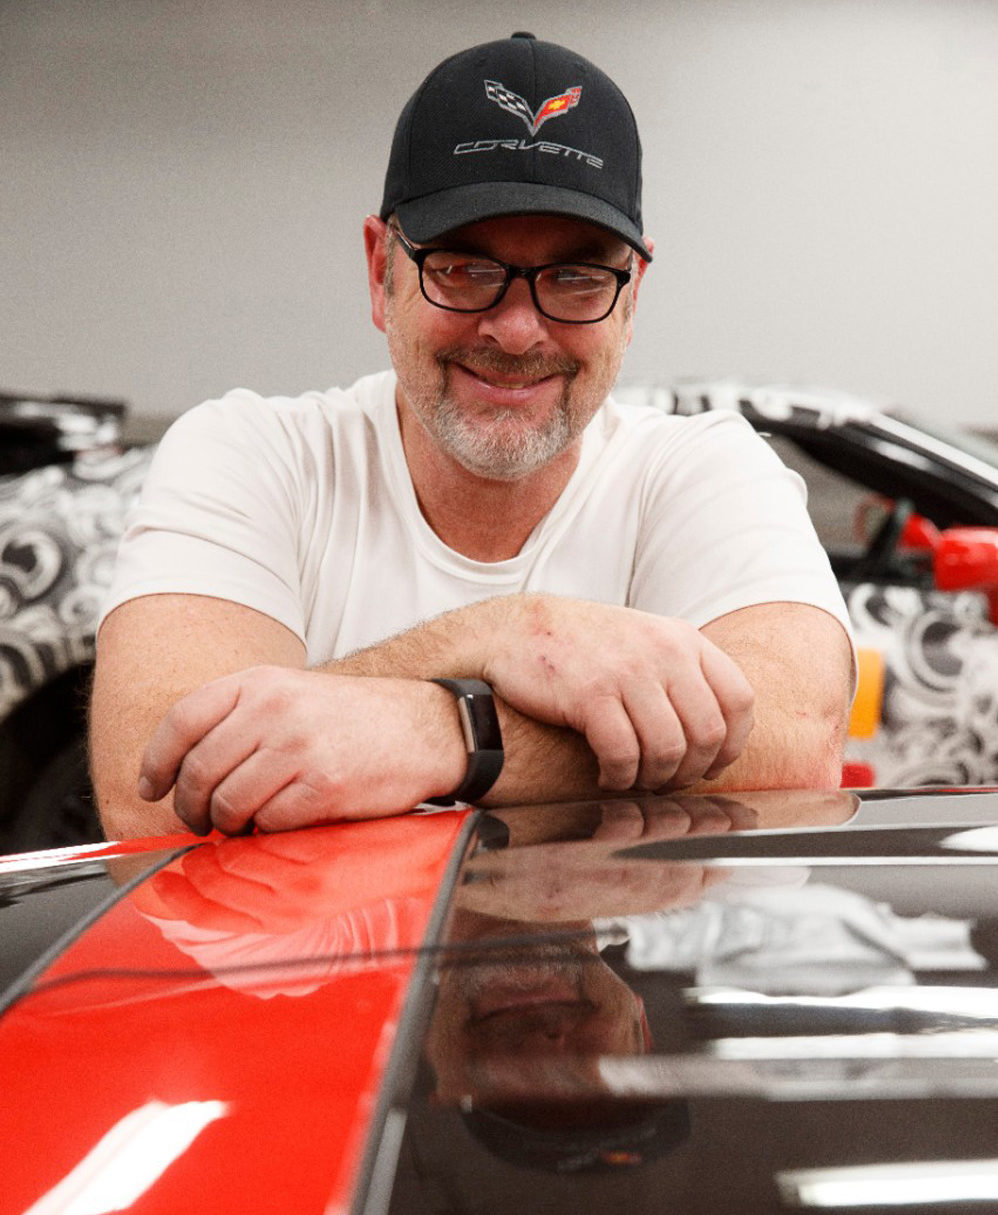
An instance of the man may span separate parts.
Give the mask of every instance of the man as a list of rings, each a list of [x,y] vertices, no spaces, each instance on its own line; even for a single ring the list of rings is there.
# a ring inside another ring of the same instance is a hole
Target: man
[[[522,34],[452,56],[431,73],[402,112],[394,137],[381,212],[363,225],[373,321],[386,335],[394,372],[365,378],[349,389],[267,400],[239,391],[184,415],[163,440],[123,548],[99,637],[92,715],[92,767],[105,829],[113,837],[178,829],[279,830],[337,818],[393,814],[435,797],[500,804],[714,782],[718,788],[836,785],[852,669],[844,605],[806,515],[799,482],[735,416],[682,419],[616,405],[609,396],[631,335],[639,286],[653,253],[640,221],[640,143],[630,106],[612,81],[580,55]]]

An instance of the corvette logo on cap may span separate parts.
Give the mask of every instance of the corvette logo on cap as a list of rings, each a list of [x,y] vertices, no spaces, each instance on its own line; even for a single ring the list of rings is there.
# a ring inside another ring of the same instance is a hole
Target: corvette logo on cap
[[[562,115],[579,104],[582,90],[581,86],[573,86],[563,93],[545,100],[535,114],[523,97],[509,89],[498,81],[486,80],[485,85],[487,97],[501,108],[522,118],[532,136],[536,134],[542,124],[550,118]]]

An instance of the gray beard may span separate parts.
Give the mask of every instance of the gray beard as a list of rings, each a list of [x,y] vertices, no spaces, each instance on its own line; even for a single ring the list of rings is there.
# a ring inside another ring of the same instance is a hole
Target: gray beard
[[[441,394],[433,411],[434,434],[441,447],[468,471],[485,478],[503,481],[518,480],[543,467],[566,449],[574,438],[566,409],[562,403],[542,428],[509,434],[503,426],[504,416],[515,417],[514,411],[504,411],[494,419],[495,425],[489,428],[473,425],[445,394]]]
[[[432,408],[433,431],[438,442],[456,461],[469,471],[484,478],[505,481],[517,480],[537,471],[566,450],[582,428],[573,424],[569,400],[571,385],[579,366],[574,360],[554,360],[529,357],[515,358],[498,352],[482,351],[467,356],[462,349],[442,351],[438,359],[444,378],[443,387]],[[475,424],[451,400],[449,392],[449,366],[450,362],[460,362],[476,371],[534,375],[562,374],[565,378],[565,386],[557,408],[540,428],[525,430],[515,427],[519,410],[495,411],[491,425]],[[504,426],[507,419],[514,424],[512,433]]]

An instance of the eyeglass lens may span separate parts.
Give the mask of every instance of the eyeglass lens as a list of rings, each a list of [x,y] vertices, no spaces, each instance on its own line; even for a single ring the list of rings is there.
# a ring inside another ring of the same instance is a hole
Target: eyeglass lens
[[[621,286],[618,277],[611,269],[594,265],[565,263],[543,267],[530,273],[535,299],[542,312],[554,319],[585,322],[602,319],[612,310]],[[506,267],[489,259],[433,250],[422,259],[422,287],[428,299],[439,306],[457,311],[484,311],[496,303],[506,288],[508,275]]]

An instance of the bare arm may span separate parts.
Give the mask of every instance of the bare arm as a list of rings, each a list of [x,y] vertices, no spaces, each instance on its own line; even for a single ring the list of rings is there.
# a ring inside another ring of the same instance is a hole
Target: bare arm
[[[213,679],[265,662],[301,669],[304,665],[304,648],[297,638],[273,619],[222,599],[184,595],[159,595],[130,600],[115,610],[104,623],[98,635],[95,677],[90,707],[90,763],[102,824],[109,839],[185,830],[185,826],[173,812],[171,797],[150,805],[137,795],[142,754],[154,731],[174,703]]]
[[[269,807],[256,821],[262,828],[322,821],[338,810],[353,818],[407,810],[425,797],[447,793],[461,778],[466,760],[453,697],[437,685],[413,680],[344,678],[306,672],[302,642],[275,620],[229,601],[198,596],[158,595],[129,601],[111,614],[100,631],[90,718],[91,770],[103,827],[110,839],[207,828],[208,801],[216,826],[238,832],[247,822],[246,805]],[[144,765],[155,764],[154,743],[160,752],[179,749],[173,777],[161,790],[143,785]]]
[[[792,604],[765,605],[732,613],[701,631],[622,609],[539,596],[516,596],[461,609],[316,672],[305,672],[301,642],[273,620],[225,601],[183,596],[161,596],[127,603],[110,617],[101,633],[92,719],[93,769],[105,826],[111,836],[173,830],[181,826],[166,796],[176,780],[176,812],[193,828],[242,829],[250,820],[270,830],[335,817],[390,813],[454,788],[464,768],[454,703],[444,690],[423,681],[432,675],[482,675],[525,711],[500,703],[509,762],[488,801],[492,804],[588,796],[601,790],[688,785],[706,773],[717,777],[708,788],[837,786],[850,671],[848,643],[838,623],[819,610]],[[156,806],[146,806],[137,795],[140,769],[151,777]],[[752,690],[761,711],[750,737]],[[723,651],[733,655],[748,677],[749,687]],[[690,671],[708,675],[689,684]]]
[[[755,695],[752,725],[713,764],[701,766],[710,778],[692,786],[708,791],[839,787],[852,683],[852,658],[848,637],[839,622],[823,610],[799,603],[769,603],[739,609],[703,626],[701,634],[736,662]],[[593,747],[586,742],[584,720],[547,725],[500,701],[500,714],[509,757],[501,778],[483,803],[494,806],[522,801],[565,800],[636,788],[649,789],[689,787],[699,759],[684,758],[655,773],[630,756],[618,780],[605,764],[603,775]],[[493,619],[473,608],[464,622],[472,646],[462,659],[456,656],[454,627],[462,613],[453,613],[330,665],[330,669],[377,676],[392,671],[418,679],[444,667],[448,674],[477,674],[506,691],[502,659],[483,663],[473,656],[486,653],[504,610],[515,610],[512,600],[493,600]],[[545,622],[535,621],[536,650],[518,657],[527,668],[526,677],[544,684],[556,659],[580,667],[577,677],[562,669],[554,673],[567,679],[592,680],[590,700],[598,695],[592,652],[599,648],[613,650],[615,641],[604,632],[607,619],[601,604],[596,607],[592,631],[577,640],[584,651],[565,655],[563,636],[555,653],[544,646]],[[514,694],[518,704],[530,703],[529,689],[517,687]],[[538,715],[549,719],[551,710],[535,701],[531,706]],[[540,611],[548,597],[532,597]],[[745,714],[744,703],[733,712]]]
[[[483,677],[496,690],[507,758],[501,777],[483,803],[489,805],[582,798],[608,791],[684,786],[703,775],[716,776],[741,752],[752,725],[752,690],[736,664],[691,625],[624,608],[536,594],[496,598],[446,614],[322,669],[367,676],[401,675],[419,680],[438,675]]]
[[[305,672],[301,643],[276,622],[226,601],[188,596],[154,596],[123,605],[105,623],[100,636],[92,715],[92,765],[105,828],[112,836],[176,829],[179,819],[195,830],[289,827],[333,817],[357,817],[395,812],[456,787],[463,772],[464,757],[455,704],[447,692],[425,680],[434,675],[481,675],[511,707],[501,706],[510,761],[493,795],[501,802],[574,797],[608,789],[657,788],[671,781],[682,784],[727,766],[740,751],[751,724],[751,691],[737,667],[690,626],[630,610],[545,596],[514,596],[455,611],[341,663]],[[145,811],[141,799],[159,804]]]
[[[737,662],[755,691],[755,725],[742,753],[718,778],[702,786],[705,792],[763,789],[838,789],[841,784],[843,756],[853,684],[853,659],[848,637],[838,620],[821,609],[798,603],[771,603],[744,608],[709,623],[701,631]]]

